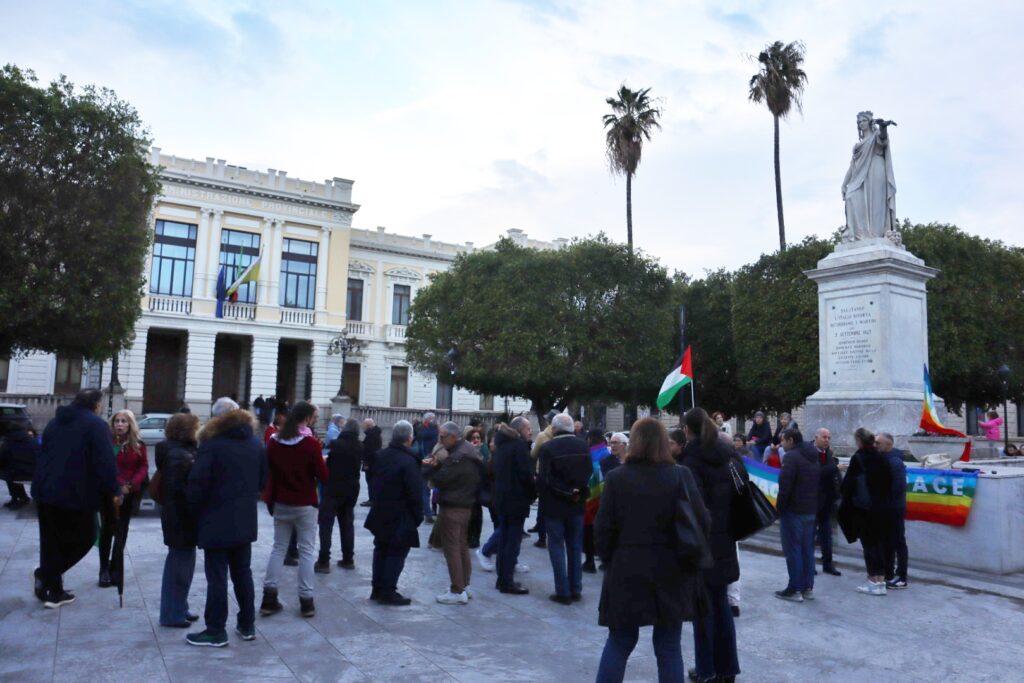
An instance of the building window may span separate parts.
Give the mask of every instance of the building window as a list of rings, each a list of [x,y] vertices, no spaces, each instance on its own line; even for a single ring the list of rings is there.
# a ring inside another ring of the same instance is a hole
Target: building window
[[[8,378],[10,366],[10,359],[6,357],[0,357],[0,392],[6,392],[8,389]]]
[[[281,296],[280,304],[285,307],[312,310],[315,306],[315,296],[317,268],[318,243],[291,239],[284,239],[283,244],[280,284]]]
[[[156,222],[151,275],[150,280],[150,294],[191,297],[192,293],[197,231],[197,225],[158,220]]]
[[[481,395],[479,398],[479,409],[483,411],[494,411],[494,395]]]
[[[453,392],[453,388],[451,384],[445,381],[444,377],[438,376],[437,381],[436,396],[435,405],[437,409],[447,410],[452,408]]]
[[[965,432],[971,436],[978,436],[980,433],[978,423],[978,416],[981,409],[973,403],[967,403],[965,411],[966,427]]]
[[[411,300],[411,287],[408,285],[399,285],[395,284],[393,290],[392,324],[397,325],[408,325],[409,321],[409,308]]]
[[[63,395],[74,395],[81,389],[82,367],[82,358],[67,358],[58,356],[56,362],[56,367],[54,383],[54,394]]]
[[[259,255],[260,245],[260,234],[224,229],[221,232],[221,245],[219,266],[225,268],[225,287],[230,286]],[[237,303],[257,303],[257,283],[252,282],[241,285],[238,290]]]
[[[408,390],[408,367],[391,367],[391,381],[390,406],[403,408],[407,406]]]
[[[348,278],[347,301],[346,316],[349,321],[362,321],[364,283],[362,279],[356,278]]]

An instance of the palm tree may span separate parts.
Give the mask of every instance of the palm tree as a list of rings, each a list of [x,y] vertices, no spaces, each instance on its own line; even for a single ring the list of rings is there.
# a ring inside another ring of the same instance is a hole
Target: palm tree
[[[765,103],[774,118],[774,163],[778,221],[779,227],[780,250],[784,251],[786,247],[781,185],[779,145],[779,118],[786,118],[795,103],[797,111],[802,111],[802,96],[807,77],[801,67],[804,61],[805,49],[802,42],[794,42],[784,45],[780,40],[770,44],[759,54],[757,59],[761,66],[760,71],[751,78],[749,85],[749,99],[756,103]]]
[[[631,252],[633,244],[631,182],[640,162],[644,140],[650,141],[652,129],[661,128],[658,121],[663,111],[648,96],[650,88],[633,92],[623,84],[617,92],[617,97],[606,98],[606,102],[612,109],[613,113],[604,115],[603,121],[606,132],[606,153],[611,171],[626,175],[626,197],[627,241]]]

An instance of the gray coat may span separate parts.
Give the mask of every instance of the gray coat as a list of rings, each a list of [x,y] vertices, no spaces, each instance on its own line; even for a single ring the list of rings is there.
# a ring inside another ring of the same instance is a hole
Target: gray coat
[[[438,501],[440,505],[454,507],[471,508],[479,503],[481,485],[484,480],[484,467],[482,459],[477,449],[461,438],[453,447],[448,457],[438,464],[424,468],[424,476],[430,479],[438,490]]]

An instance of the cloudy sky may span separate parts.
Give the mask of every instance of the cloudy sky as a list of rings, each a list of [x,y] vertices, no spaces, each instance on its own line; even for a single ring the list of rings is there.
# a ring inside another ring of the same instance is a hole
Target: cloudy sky
[[[770,40],[804,41],[809,82],[802,109],[782,125],[783,188],[789,241],[831,233],[844,221],[840,187],[856,137],[855,114],[865,108],[899,123],[892,133],[898,215],[919,222],[952,222],[974,234],[1024,245],[1024,150],[1020,37],[1024,31],[1024,4],[992,1],[782,2],[598,2],[449,0],[436,2],[261,2],[188,0],[123,2],[1,2],[0,60],[35,70],[43,81],[63,73],[76,83],[106,85],[136,106],[163,151],[193,158],[217,157],[252,168],[277,168],[309,181],[337,176],[355,179],[356,226],[484,244],[513,226],[545,240],[604,232],[625,241],[624,180],[607,172],[601,118],[617,86],[648,87],[664,106],[663,128],[648,145],[633,189],[635,243],[673,268],[700,275],[705,269],[737,267],[777,248],[771,115],[746,99],[755,54]]]

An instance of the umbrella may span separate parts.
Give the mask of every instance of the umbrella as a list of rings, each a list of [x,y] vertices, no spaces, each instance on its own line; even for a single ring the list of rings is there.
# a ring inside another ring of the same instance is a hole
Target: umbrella
[[[120,608],[123,608],[124,578],[124,548],[126,539],[120,521],[120,505],[115,501],[115,505],[114,510],[116,522],[113,555],[111,562],[112,567],[118,567],[116,583],[118,592]]]

